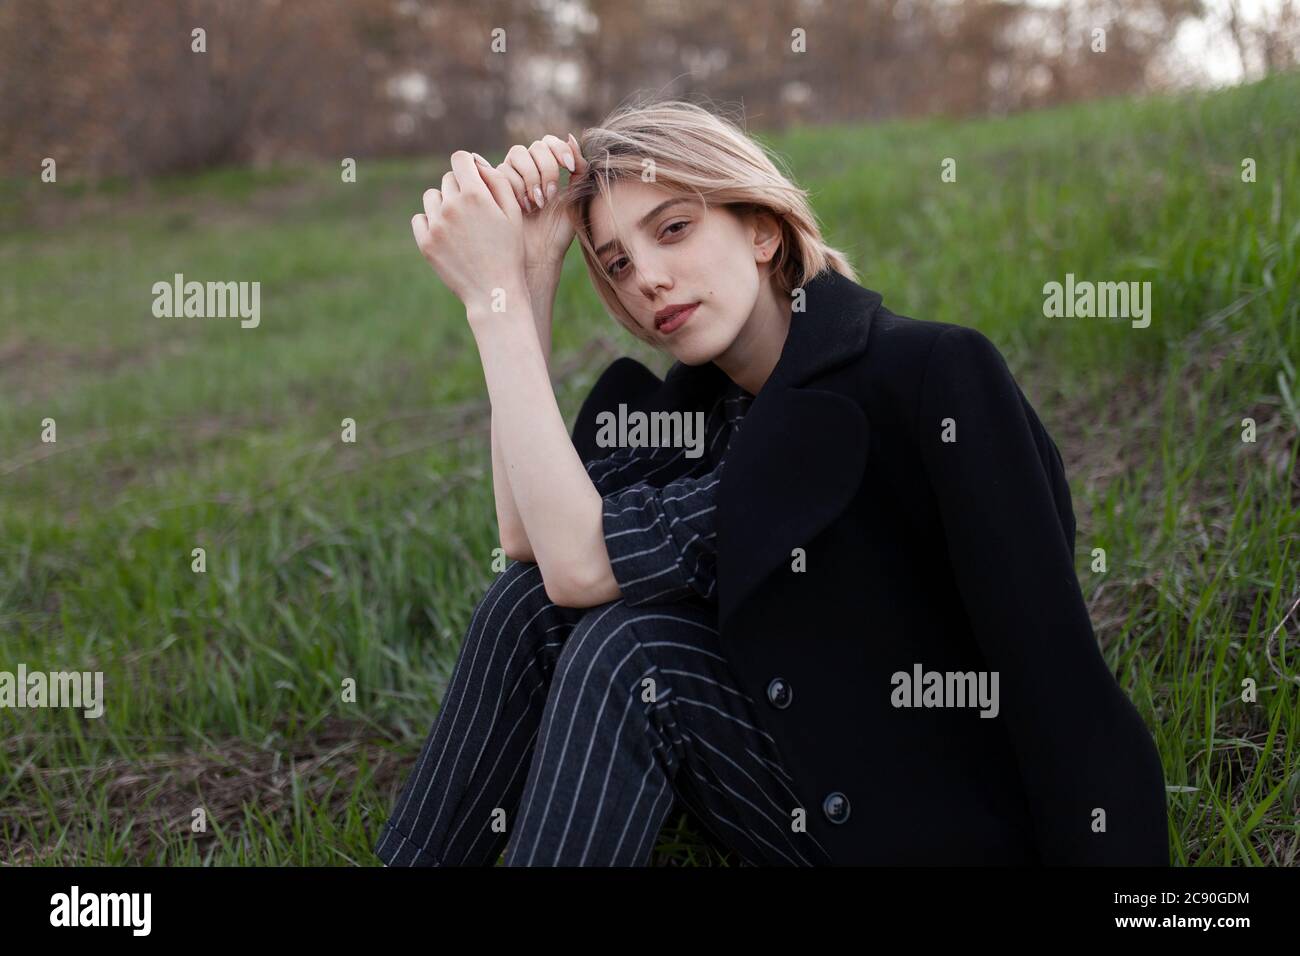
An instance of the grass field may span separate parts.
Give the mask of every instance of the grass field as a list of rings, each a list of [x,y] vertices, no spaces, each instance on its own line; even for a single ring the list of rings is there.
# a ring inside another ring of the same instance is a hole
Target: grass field
[[[103,670],[106,713],[93,721],[70,709],[0,709],[0,862],[48,864],[378,864],[370,849],[434,716],[475,601],[491,580],[495,537],[485,385],[462,310],[414,249],[407,221],[447,166],[445,155],[418,162],[360,162],[358,183],[342,184],[336,164],[261,172],[224,170],[142,186],[3,183],[0,195],[0,670]],[[1077,570],[1105,656],[1155,736],[1167,779],[1174,863],[1300,865],[1300,380],[1300,111],[1300,75],[1208,95],[1101,103],[978,122],[925,121],[798,131],[768,140],[811,194],[824,229],[896,313],[978,327],[997,344],[1061,449],[1078,513]],[[602,313],[574,248],[555,309],[557,395],[569,422],[598,372],[619,353],[668,367]],[[1066,276],[1151,282],[1155,309],[1148,329],[1117,319],[1044,317],[1042,285]],[[151,286],[180,272],[188,279],[261,281],[261,325],[242,330],[238,319],[155,318]],[[662,834],[658,863],[728,866],[683,819]],[[957,159],[957,183],[940,182],[943,158]],[[356,420],[356,444],[340,441],[342,419]],[[192,548],[206,549],[206,573],[191,571]],[[1107,550],[1107,572],[1091,570],[1095,547]],[[45,418],[56,420],[57,442],[40,441]],[[191,832],[194,809],[206,810],[207,832]],[[1245,157],[1257,162],[1257,182],[1241,181]],[[1256,421],[1256,442],[1242,441],[1243,418]],[[1245,678],[1258,685],[1256,702],[1241,700]],[[344,679],[355,679],[356,702],[341,699]]]

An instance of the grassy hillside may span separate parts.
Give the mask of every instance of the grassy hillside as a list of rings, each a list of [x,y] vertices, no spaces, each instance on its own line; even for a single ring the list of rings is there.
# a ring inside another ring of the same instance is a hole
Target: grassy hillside
[[[361,162],[357,184],[341,184],[337,165],[266,172],[224,171],[142,187],[4,184],[0,201],[0,670],[103,670],[108,708],[98,721],[67,710],[0,710],[0,861],[50,863],[376,864],[370,849],[433,718],[496,545],[485,387],[462,310],[415,251],[407,223],[447,157],[418,162]],[[1177,864],[1300,864],[1300,473],[1300,308],[1295,295],[1300,253],[1300,75],[1210,95],[1134,103],[1114,101],[975,123],[926,121],[800,131],[769,140],[811,195],[828,235],[896,313],[978,327],[997,344],[1064,454],[1079,522],[1077,568],[1107,660],[1154,733],[1167,775],[1173,857]],[[662,372],[668,361],[635,342],[601,311],[574,249],[555,310],[557,393],[569,421],[598,372],[617,354],[632,354]],[[189,278],[261,281],[261,326],[243,330],[237,319],[155,318],[151,286],[179,272]],[[1155,309],[1148,329],[1121,319],[1045,317],[1042,286],[1067,274],[1103,281],[1151,281]],[[660,842],[663,861],[726,864],[676,820]],[[357,443],[340,442],[341,419],[356,419]],[[191,549],[206,549],[207,573],[191,572]],[[208,832],[191,833],[192,812],[206,808]],[[956,159],[957,182],[940,181],[943,158]],[[44,418],[56,420],[57,442],[40,442]],[[343,679],[356,679],[356,703],[340,701]],[[1106,549],[1107,572],[1091,570],[1093,548]],[[1257,182],[1241,182],[1245,157],[1256,160]],[[1242,442],[1242,419],[1256,421],[1257,441]],[[1241,701],[1245,678],[1258,685],[1256,703]]]

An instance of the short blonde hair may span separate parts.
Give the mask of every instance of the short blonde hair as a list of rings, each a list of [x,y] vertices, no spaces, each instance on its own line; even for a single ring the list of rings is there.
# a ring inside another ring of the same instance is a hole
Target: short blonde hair
[[[781,241],[769,272],[780,293],[790,294],[829,267],[856,282],[856,274],[844,254],[826,244],[805,192],[780,170],[764,148],[734,122],[694,102],[671,100],[632,102],[616,108],[601,124],[584,130],[578,144],[589,165],[583,175],[572,175],[567,188],[561,192],[563,208],[575,230],[593,285],[611,314],[637,338],[658,348],[662,345],[644,331],[623,307],[596,254],[590,231],[590,205],[599,194],[609,203],[611,181],[641,179],[647,167],[653,171],[653,184],[672,193],[696,197],[708,208],[710,200],[739,214],[769,212],[780,222]]]

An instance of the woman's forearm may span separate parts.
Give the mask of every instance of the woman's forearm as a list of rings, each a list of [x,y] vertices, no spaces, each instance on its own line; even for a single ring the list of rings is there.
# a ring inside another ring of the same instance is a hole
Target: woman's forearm
[[[516,503],[502,449],[496,414],[493,410],[491,417],[491,445],[493,485],[500,545],[509,558],[532,562],[536,560]],[[548,370],[551,350],[551,319],[556,287],[555,282],[548,280],[530,286],[529,295],[540,351]]]
[[[479,350],[493,411],[493,425],[501,465],[530,548],[552,595],[570,596],[583,589],[601,558],[608,563],[602,532],[602,502],[572,442],[552,390],[547,363],[528,298],[522,291],[506,293],[507,310],[497,313],[481,307],[466,310]]]
[[[491,445],[493,486],[500,546],[508,558],[531,562],[536,560],[528,541],[527,536],[514,499],[503,454],[501,450],[495,411],[493,412],[491,426]]]

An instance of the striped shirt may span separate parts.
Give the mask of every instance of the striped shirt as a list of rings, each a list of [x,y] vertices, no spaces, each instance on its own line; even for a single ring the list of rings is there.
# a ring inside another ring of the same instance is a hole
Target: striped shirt
[[[724,456],[755,396],[731,382],[706,415],[703,455],[687,459],[686,448],[628,447],[587,463],[587,472],[604,501],[603,528],[612,570],[627,606],[677,602],[696,597],[716,604],[716,499]]]

